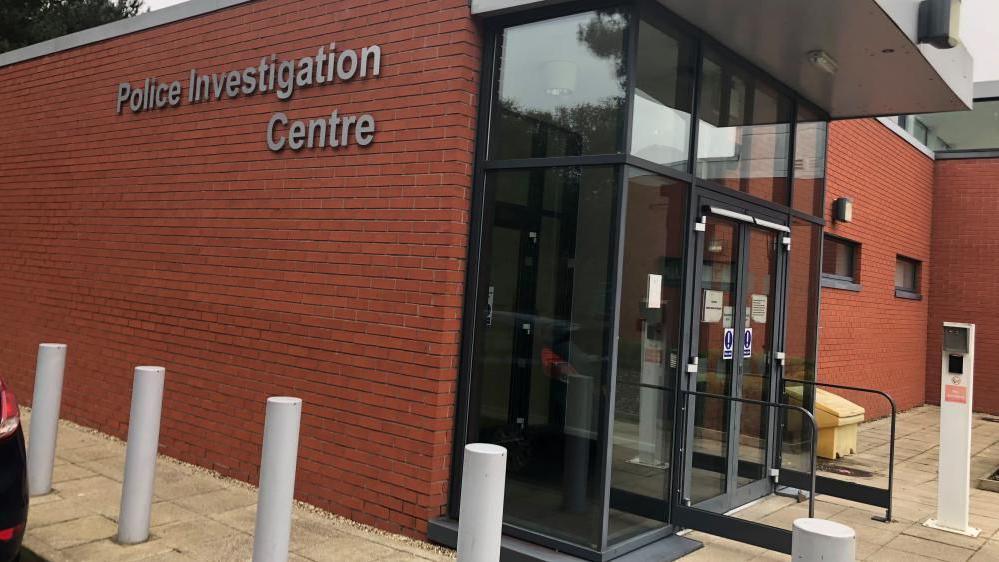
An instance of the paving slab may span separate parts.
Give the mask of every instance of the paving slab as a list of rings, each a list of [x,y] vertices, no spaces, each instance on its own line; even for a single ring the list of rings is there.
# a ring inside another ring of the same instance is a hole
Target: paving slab
[[[114,522],[100,515],[88,515],[88,516],[58,523],[35,529],[29,528],[27,533],[37,537],[55,549],[62,550],[86,543],[109,538],[115,535],[117,528]]]

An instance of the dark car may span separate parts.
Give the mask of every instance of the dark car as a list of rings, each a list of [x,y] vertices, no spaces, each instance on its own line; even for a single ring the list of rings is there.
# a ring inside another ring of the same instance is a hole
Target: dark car
[[[17,402],[11,389],[0,378],[0,562],[9,562],[17,559],[25,529],[28,511],[27,465],[23,432],[21,427]]]

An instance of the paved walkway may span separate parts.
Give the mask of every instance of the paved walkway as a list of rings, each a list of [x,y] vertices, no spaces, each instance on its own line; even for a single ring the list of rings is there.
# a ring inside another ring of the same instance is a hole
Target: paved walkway
[[[939,408],[932,406],[924,406],[899,415],[897,426],[895,486],[893,522],[888,524],[871,521],[871,515],[884,515],[884,511],[873,507],[826,496],[816,496],[816,516],[841,522],[854,528],[858,537],[857,555],[859,560],[916,562],[927,561],[999,561],[999,493],[971,489],[970,525],[983,529],[979,538],[971,538],[923,527],[922,523],[936,513],[939,428]],[[857,454],[823,466],[828,470],[852,469],[872,473],[869,477],[846,477],[875,486],[886,486],[889,426],[888,419],[862,424]],[[682,559],[691,561],[766,560],[791,560],[788,556],[693,531],[686,536],[704,542],[706,547]],[[973,423],[972,464],[971,473],[973,489],[979,478],[999,466],[999,418],[977,415]],[[739,517],[789,529],[794,519],[807,516],[807,503],[800,503],[788,498],[772,496],[749,506],[735,515]],[[827,471],[826,476],[845,478]]]
[[[209,562],[247,561],[251,559],[256,500],[256,488],[162,456],[157,467],[152,521],[152,540],[140,545],[122,546],[112,541],[116,533],[125,450],[124,442],[67,422],[60,422],[57,456],[53,482],[54,492],[31,501],[23,562],[47,561],[54,562],[88,561]],[[364,526],[302,504],[295,506],[291,544],[291,562],[446,561],[455,558],[450,551]],[[22,421],[30,424],[30,412],[25,409]]]
[[[125,449],[123,442],[67,422],[61,422],[54,479],[54,494],[32,499],[25,545],[30,551],[24,561],[74,562],[79,561],[221,562],[250,560],[256,496],[253,487],[162,456],[158,465],[151,542],[127,547],[114,544]],[[872,507],[824,496],[816,498],[817,515],[848,524],[858,532],[858,559],[880,561],[999,561],[999,493],[971,490],[971,524],[983,530],[981,537],[974,539],[921,527],[921,523],[935,514],[939,410],[928,406],[900,414],[898,425],[896,481],[894,522],[887,524],[871,521],[870,516],[884,513]],[[443,561],[455,558],[451,551],[357,524],[343,518],[300,504],[295,507],[291,549],[293,562]],[[877,487],[885,485],[888,432],[887,419],[862,425],[859,453],[824,468],[831,470],[854,469],[872,474],[852,477]],[[787,556],[693,531],[686,536],[704,542],[706,546],[683,560],[790,560]],[[807,504],[774,495],[741,510],[737,516],[789,529],[793,520],[807,515]],[[999,423],[976,415],[973,437],[973,481],[999,464]],[[23,420],[30,424],[30,414],[26,410]]]

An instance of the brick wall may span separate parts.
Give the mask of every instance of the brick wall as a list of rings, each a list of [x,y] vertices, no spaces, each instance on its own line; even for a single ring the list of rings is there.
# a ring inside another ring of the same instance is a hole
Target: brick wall
[[[828,153],[826,232],[861,243],[859,279],[862,289],[858,292],[823,287],[821,294],[819,381],[876,388],[889,392],[902,410],[924,403],[926,352],[926,333],[929,293],[931,209],[933,204],[934,162],[876,120],[864,119],[836,122],[831,125]],[[894,278],[896,258],[899,254],[923,261],[921,285],[924,299],[919,301],[896,298]],[[853,223],[833,223],[830,214],[832,202],[839,197],[850,197],[855,202]],[[884,401],[857,393],[840,393],[867,408],[868,417],[884,416],[889,411]]]
[[[999,338],[999,226],[995,219],[999,212],[999,159],[976,159],[972,160],[938,160],[936,164],[936,191],[934,202],[932,258],[934,266],[929,275],[934,294],[930,302],[926,362],[926,396],[928,402],[939,403],[941,331],[943,321],[976,323],[976,355],[973,406],[975,410],[999,414],[999,352],[994,344]]]
[[[296,497],[362,522],[420,537],[445,503],[451,450],[474,137],[480,41],[465,0],[306,0],[295,2],[262,0],[0,69],[0,104],[5,110],[0,162],[0,368],[25,403],[31,396],[36,345],[44,341],[67,342],[69,347],[63,416],[122,437],[126,433],[132,366],[157,363],[168,368],[160,451],[246,481],[256,481],[265,397],[292,394],[305,400]],[[186,103],[187,73],[242,69],[275,52],[281,58],[310,56],[334,39],[339,50],[379,44],[383,52],[381,77],[299,90],[290,101],[279,101],[271,92],[193,105]],[[379,123],[374,145],[336,150],[271,153],[265,143],[266,122],[276,110],[293,119],[327,116],[334,108],[343,113],[371,113]],[[175,108],[115,115],[115,96],[119,82],[138,84],[148,76],[185,82],[185,103]]]

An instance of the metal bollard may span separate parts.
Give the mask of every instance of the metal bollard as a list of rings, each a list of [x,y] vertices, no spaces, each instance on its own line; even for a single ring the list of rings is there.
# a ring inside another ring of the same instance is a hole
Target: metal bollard
[[[148,540],[158,446],[165,375],[165,368],[154,366],[141,366],[135,368],[129,424],[124,478],[117,541],[123,544],[136,544]]]
[[[298,449],[302,402],[300,398],[286,397],[272,397],[267,399],[259,484],[258,501],[255,524],[253,547],[253,562],[284,562],[288,560]]]
[[[853,529],[845,525],[828,520],[813,518],[800,518],[793,521],[792,540],[792,561],[797,562],[856,562],[856,535]]]
[[[28,479],[30,496],[41,496],[51,492],[51,488],[63,383],[67,348],[66,344],[50,343],[41,343],[38,350],[30,426],[30,435],[28,451]]]
[[[462,477],[457,548],[457,558],[459,562],[498,562],[500,558],[507,455],[507,450],[503,447],[491,444],[476,443],[465,446],[465,450]]]

